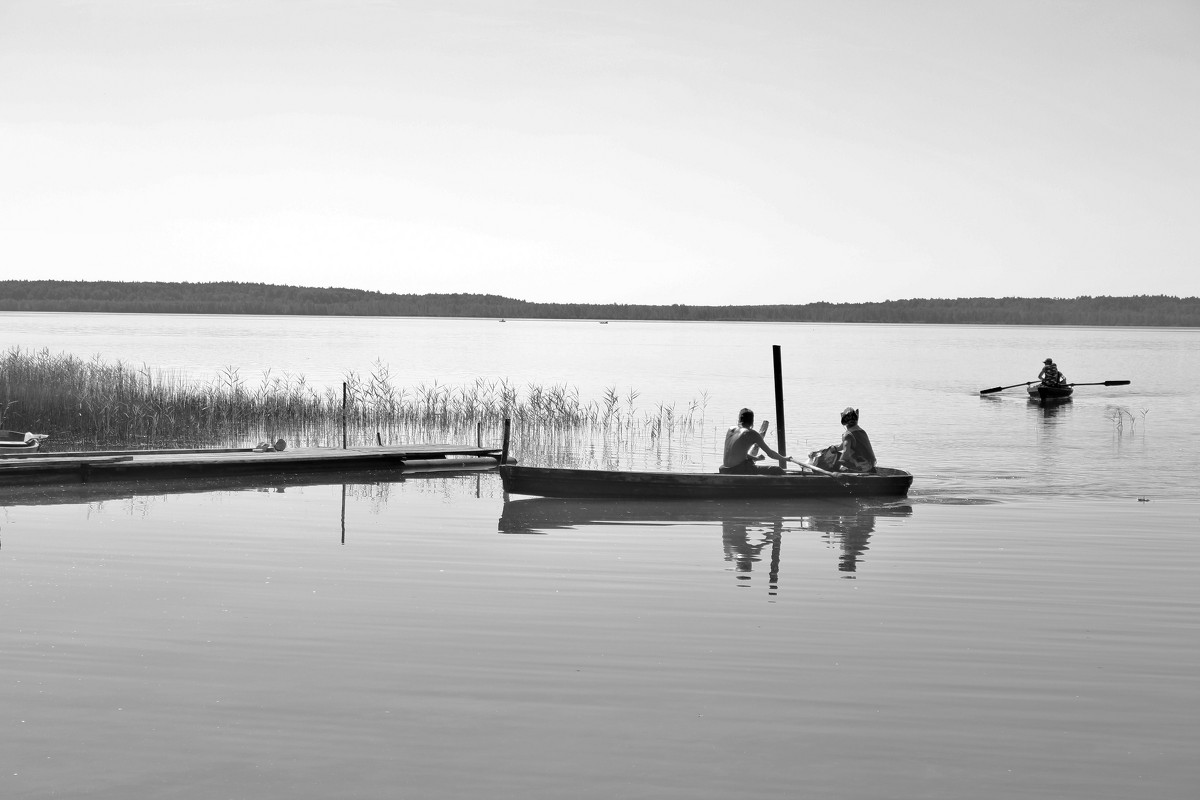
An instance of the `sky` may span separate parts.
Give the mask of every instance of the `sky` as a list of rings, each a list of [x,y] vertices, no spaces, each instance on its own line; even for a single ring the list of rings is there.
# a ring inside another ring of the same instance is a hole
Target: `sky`
[[[1200,294],[1200,4],[1192,0],[870,0],[671,0],[0,0],[0,279],[241,281],[407,293],[487,293],[536,302],[738,305],[965,297]]]

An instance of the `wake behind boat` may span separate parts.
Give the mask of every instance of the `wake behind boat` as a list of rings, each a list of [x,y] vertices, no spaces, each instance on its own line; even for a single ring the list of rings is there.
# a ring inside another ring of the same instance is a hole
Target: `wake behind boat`
[[[911,474],[899,469],[879,468],[873,473],[832,473],[809,471],[794,471],[772,474],[673,473],[667,472],[590,470],[536,467],[502,464],[499,468],[505,493],[525,495],[566,498],[669,498],[696,499],[801,499],[852,497],[904,497],[914,479]]]

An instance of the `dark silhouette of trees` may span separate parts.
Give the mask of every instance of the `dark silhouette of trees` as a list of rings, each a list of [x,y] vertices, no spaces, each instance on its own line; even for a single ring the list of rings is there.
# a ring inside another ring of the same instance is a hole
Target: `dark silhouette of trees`
[[[721,306],[535,303],[493,295],[467,294],[392,294],[352,289],[303,287],[233,282],[192,283],[178,282],[48,281],[0,280],[0,311],[366,316],[645,320],[810,322],[1200,327],[1200,298],[1154,295],[1122,297],[909,299],[871,303],[824,303]]]

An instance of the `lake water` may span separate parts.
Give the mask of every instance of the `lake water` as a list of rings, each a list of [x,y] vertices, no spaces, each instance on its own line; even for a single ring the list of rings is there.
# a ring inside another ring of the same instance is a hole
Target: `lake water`
[[[858,406],[882,463],[915,473],[911,497],[892,503],[582,503],[504,497],[495,474],[371,476],[323,486],[272,481],[238,492],[217,485],[113,492],[94,486],[67,493],[0,492],[0,797],[713,798],[1185,798],[1200,784],[1200,587],[1200,463],[1200,330],[879,326],[1,314],[0,330],[7,345],[123,360],[204,378],[224,369],[291,371],[330,385],[383,361],[396,381],[465,385],[478,377],[575,386],[583,397],[633,389],[642,408],[706,398],[701,432],[628,465],[714,469],[723,431],[743,404],[774,423],[771,345],[782,346],[789,453],[836,441],[840,408]],[[1041,408],[1016,390],[982,398],[978,389],[1030,380],[1048,355],[1076,382],[1131,379],[1129,387],[1079,387],[1071,404]],[[579,454],[538,450],[539,460],[566,463]]]

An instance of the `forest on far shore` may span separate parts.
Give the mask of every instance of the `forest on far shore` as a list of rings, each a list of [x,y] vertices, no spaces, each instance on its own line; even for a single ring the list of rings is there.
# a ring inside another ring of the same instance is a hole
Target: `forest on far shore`
[[[0,280],[0,311],[359,316],[695,321],[1057,325],[1177,327],[1200,327],[1200,298],[1154,295],[1059,298],[988,298],[916,299],[863,303],[836,303],[776,304],[743,306],[540,303],[482,294],[393,294],[351,289],[302,287],[238,282],[185,283],[179,282],[49,281]]]

